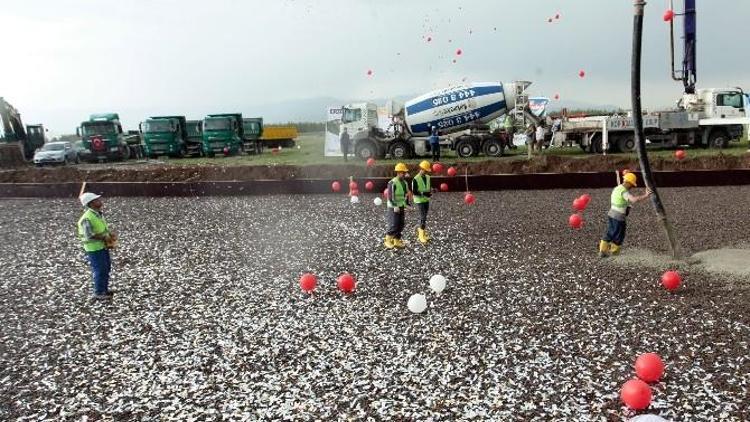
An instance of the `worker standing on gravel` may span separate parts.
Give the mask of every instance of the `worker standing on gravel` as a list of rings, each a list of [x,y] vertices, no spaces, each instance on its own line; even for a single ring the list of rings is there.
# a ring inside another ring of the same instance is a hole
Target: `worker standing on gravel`
[[[440,140],[437,127],[432,126],[431,130],[431,134],[428,139],[430,148],[432,155],[433,162],[439,162],[440,158]]]
[[[418,241],[423,244],[426,244],[431,240],[426,231],[426,225],[429,208],[431,193],[431,182],[430,178],[431,166],[429,162],[425,160],[418,165],[420,169],[418,173],[412,180],[413,201],[419,211],[420,223],[417,232]]]
[[[92,271],[94,288],[94,299],[99,300],[110,299],[113,293],[109,288],[109,280],[111,265],[110,249],[114,247],[116,240],[115,234],[111,232],[102,214],[103,203],[100,195],[87,192],[80,196],[80,202],[86,210],[77,223],[79,236],[83,244]]]
[[[405,246],[402,240],[402,234],[405,222],[404,212],[409,203],[409,197],[411,193],[409,189],[408,184],[404,179],[408,172],[408,167],[403,163],[398,163],[395,167],[396,176],[388,182],[387,195],[387,207],[386,214],[388,225],[388,230],[384,242],[385,247],[389,249],[398,248],[404,248]]]
[[[351,139],[348,133],[348,132],[347,128],[344,128],[340,138],[340,147],[343,154],[344,160],[344,161],[348,161],[348,157],[349,149],[351,143]]]
[[[641,201],[648,198],[652,193],[648,188],[643,195],[635,196],[629,192],[633,187],[637,187],[637,178],[635,174],[628,172],[623,177],[623,183],[614,188],[611,194],[611,207],[608,213],[608,221],[607,230],[599,245],[599,257],[605,257],[609,254],[614,255],[618,255],[626,234],[626,219],[630,210],[630,205]]]

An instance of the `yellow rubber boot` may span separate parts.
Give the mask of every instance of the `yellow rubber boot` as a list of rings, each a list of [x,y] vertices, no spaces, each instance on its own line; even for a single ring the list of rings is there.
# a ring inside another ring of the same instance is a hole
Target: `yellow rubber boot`
[[[606,257],[610,251],[610,243],[606,241],[602,240],[600,240],[599,247],[599,257]]]
[[[394,238],[393,241],[393,245],[397,248],[405,248],[405,246],[404,242],[400,239]]]
[[[423,229],[423,234],[425,238],[428,242],[432,240],[427,231],[425,230],[427,229]]]
[[[417,229],[418,241],[423,244],[423,245],[428,243],[428,238],[426,237],[426,233],[424,229],[418,228]]]
[[[615,255],[619,255],[620,251],[620,246],[613,243],[612,243],[610,248],[610,252],[613,256]]]
[[[388,249],[393,249],[395,246],[394,242],[394,238],[392,236],[386,235],[384,242],[384,246]]]

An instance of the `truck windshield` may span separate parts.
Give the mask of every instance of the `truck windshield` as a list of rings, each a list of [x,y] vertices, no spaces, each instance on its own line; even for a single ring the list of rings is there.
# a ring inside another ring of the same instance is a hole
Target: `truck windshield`
[[[733,92],[729,93],[722,93],[717,95],[717,106],[721,106],[737,108],[743,108],[743,97],[741,93],[737,92]]]
[[[344,109],[342,116],[342,123],[349,123],[361,120],[362,118],[362,109]]]
[[[260,126],[259,124],[255,122],[250,122],[252,123],[245,123],[244,126],[244,130],[246,134],[256,134],[260,132]]]
[[[143,126],[143,131],[147,133],[157,133],[172,132],[173,127],[170,121],[164,120],[154,120],[150,121],[146,121]]]
[[[84,136],[100,135],[117,134],[114,124],[110,123],[84,123],[82,126]]]
[[[49,143],[51,144],[46,144],[40,149],[43,151],[59,151],[64,149],[65,145],[61,143]]]
[[[199,135],[201,134],[200,125],[196,123],[188,123],[186,127],[187,129],[188,134],[192,136]]]
[[[205,119],[204,126],[204,130],[208,131],[211,130],[227,130],[231,129],[231,123],[230,119],[216,118]]]

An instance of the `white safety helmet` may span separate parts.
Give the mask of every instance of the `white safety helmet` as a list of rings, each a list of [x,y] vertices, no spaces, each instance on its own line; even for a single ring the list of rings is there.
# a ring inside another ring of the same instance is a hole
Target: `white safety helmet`
[[[79,198],[80,202],[81,202],[82,206],[87,207],[89,203],[97,199],[101,198],[101,195],[94,194],[94,193],[87,192],[82,194]]]

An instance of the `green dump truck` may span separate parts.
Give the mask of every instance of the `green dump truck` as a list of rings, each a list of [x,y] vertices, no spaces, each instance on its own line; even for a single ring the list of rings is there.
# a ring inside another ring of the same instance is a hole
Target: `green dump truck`
[[[101,114],[91,114],[89,120],[82,122],[76,133],[82,138],[83,149],[81,153],[81,158],[86,161],[93,162],[112,160],[126,160],[132,157],[143,157],[143,149],[140,136],[137,132],[124,133],[118,113],[105,113]]]
[[[202,126],[202,121],[198,120],[189,120],[186,122],[187,132],[187,141],[188,151],[191,156],[204,156],[203,147],[203,141],[202,137],[203,133]]]
[[[257,118],[243,118],[243,142],[245,151],[249,154],[253,154],[260,155],[262,152],[262,142],[261,138],[263,134],[263,120],[262,116]]]
[[[140,124],[145,153],[148,158],[155,158],[159,156],[166,155],[171,157],[182,158],[188,154],[188,136],[186,120],[184,116],[155,116],[148,119]]]
[[[203,122],[203,151],[207,156],[212,157],[216,154],[231,155],[241,153],[244,149],[243,137],[244,137],[243,119],[241,113],[231,113],[229,114],[213,114],[206,116]]]

